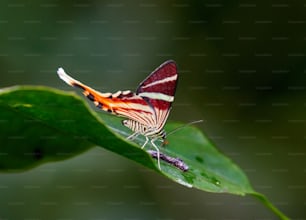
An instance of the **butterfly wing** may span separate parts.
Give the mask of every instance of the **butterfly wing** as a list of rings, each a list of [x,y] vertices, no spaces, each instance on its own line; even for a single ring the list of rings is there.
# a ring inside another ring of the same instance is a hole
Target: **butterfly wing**
[[[98,108],[116,115],[125,117],[138,122],[149,127],[153,127],[157,134],[162,129],[168,117],[175,93],[178,74],[176,65],[174,61],[166,61],[149,75],[139,86],[137,89],[136,94],[128,90],[126,91],[119,91],[115,93],[101,93],[82,83],[74,79],[64,72],[63,68],[59,68],[57,72],[61,79],[71,86],[81,88],[85,96],[95,104]]]
[[[99,108],[103,110],[119,116],[122,116],[133,120],[138,121],[143,124],[147,124],[152,123],[151,118],[154,113],[152,109],[148,104],[143,98],[128,90],[126,91],[119,91],[115,93],[103,93],[99,92],[84,84],[76,80],[67,74],[65,72],[62,68],[59,68],[57,72],[60,78],[64,81],[70,86],[77,87],[83,90],[83,94],[90,100]]]
[[[144,99],[153,110],[154,114],[153,116],[154,124],[157,130],[161,130],[163,127],[167,119],[173,102],[176,89],[177,82],[178,76],[176,63],[172,59],[162,64],[149,75],[139,86],[136,92],[136,94]]]

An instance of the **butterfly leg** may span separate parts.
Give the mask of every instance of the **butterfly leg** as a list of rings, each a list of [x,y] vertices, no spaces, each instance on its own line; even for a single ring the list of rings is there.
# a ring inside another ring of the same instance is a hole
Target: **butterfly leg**
[[[151,142],[152,146],[156,149],[157,155],[158,167],[161,171],[160,160],[160,153],[159,149],[154,142],[157,139],[152,138],[154,139],[151,139]],[[136,137],[140,134],[136,132],[126,138],[129,140],[132,140],[136,138]],[[146,146],[150,139],[146,136],[146,138],[145,142],[142,146],[141,149],[142,149]]]
[[[127,137],[126,139],[129,140],[133,140],[140,134],[138,132],[134,132],[134,133]]]
[[[151,141],[152,146],[156,149],[157,155],[158,166],[159,170],[161,170],[160,161],[160,153],[159,148],[155,145],[154,141],[157,140],[153,138]]]
[[[150,138],[146,137],[146,140],[144,144],[142,145],[141,149],[143,149],[146,145],[148,143],[149,139]]]

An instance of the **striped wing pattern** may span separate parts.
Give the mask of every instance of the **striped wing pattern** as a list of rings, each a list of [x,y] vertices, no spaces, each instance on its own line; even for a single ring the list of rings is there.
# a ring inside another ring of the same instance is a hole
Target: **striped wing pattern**
[[[159,149],[153,142],[158,138],[165,138],[165,133],[163,129],[165,123],[168,117],[174,98],[178,76],[177,69],[175,62],[170,60],[162,64],[147,77],[138,87],[136,93],[132,92],[128,90],[124,91],[119,91],[115,93],[102,93],[74,79],[70,76],[60,67],[57,72],[61,79],[71,86],[79,88],[83,90],[83,94],[99,108],[103,110],[128,119],[123,120],[123,124],[135,132],[127,138],[133,140],[137,135],[141,134],[146,137],[146,141],[142,147],[144,147],[151,137],[151,142],[157,151],[158,156],[159,154]],[[158,158],[158,164],[160,169],[159,156]]]
[[[115,93],[102,93],[93,89],[74,79],[64,72],[64,71],[61,67],[58,71],[59,77],[68,84],[74,87],[77,87],[83,90],[83,94],[99,108],[103,110],[116,115],[121,116],[137,121],[146,122],[149,115],[153,115],[152,109],[148,105],[146,101],[143,98],[128,90],[126,91],[119,91]]]
[[[156,133],[160,132],[163,128],[166,121],[168,117],[174,97],[176,89],[177,81],[178,74],[176,65],[174,61],[167,61],[151,73],[139,86],[136,92],[137,95],[142,97],[148,104],[152,108],[154,113],[153,118],[153,122],[152,124],[156,130]]]

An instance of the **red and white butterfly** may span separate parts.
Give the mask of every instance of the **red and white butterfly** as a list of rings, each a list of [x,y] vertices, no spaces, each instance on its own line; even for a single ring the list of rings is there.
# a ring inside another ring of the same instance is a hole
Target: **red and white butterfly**
[[[132,140],[139,135],[145,136],[146,140],[142,147],[143,149],[145,147],[149,140],[157,152],[158,168],[160,169],[160,154],[159,149],[154,142],[158,139],[162,139],[163,143],[165,140],[166,134],[163,128],[169,115],[171,105],[174,100],[178,76],[176,63],[170,60],[163,63],[148,76],[138,87],[135,93],[128,90],[124,91],[119,91],[115,93],[101,93],[89,87],[67,75],[63,69],[59,68],[57,72],[60,78],[68,84],[82,89],[85,96],[89,99],[99,108],[110,113],[127,118],[128,119],[122,121],[123,125],[131,129],[134,133],[126,138]]]

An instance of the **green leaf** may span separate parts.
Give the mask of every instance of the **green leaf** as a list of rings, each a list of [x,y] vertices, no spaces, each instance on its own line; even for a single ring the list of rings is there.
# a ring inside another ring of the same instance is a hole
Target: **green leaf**
[[[157,167],[157,161],[150,156],[146,151],[140,148],[144,140],[143,136],[131,142],[125,139],[132,132],[120,124],[121,118],[104,113],[95,113],[84,100],[75,94],[44,87],[22,86],[4,89],[0,93],[0,139],[1,143],[0,150],[0,171],[5,172],[24,170],[45,162],[65,159],[78,154],[92,147],[97,145],[126,157],[160,173],[175,181],[188,187],[194,187],[204,191],[222,193],[228,193],[240,195],[251,194],[258,198],[283,220],[287,218],[279,211],[262,195],[254,191],[246,176],[239,167],[217,150],[209,140],[199,129],[189,126],[177,131],[168,137],[169,145],[159,147],[162,153],[172,157],[181,159],[188,165],[189,169],[186,173],[171,164],[161,161],[161,172]],[[179,123],[167,123],[167,132],[183,125]],[[146,149],[153,148],[148,143]]]

